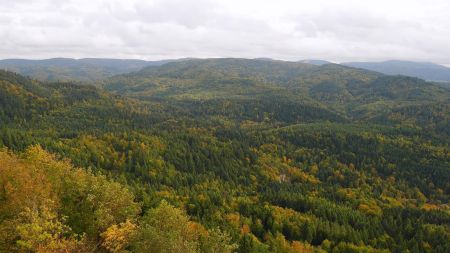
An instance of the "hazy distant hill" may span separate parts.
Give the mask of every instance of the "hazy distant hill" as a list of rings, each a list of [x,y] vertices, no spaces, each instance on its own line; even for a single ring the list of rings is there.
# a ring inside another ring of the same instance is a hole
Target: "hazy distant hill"
[[[0,69],[4,69],[22,74],[43,81],[93,81],[103,79],[114,75],[136,71],[137,71],[144,67],[150,66],[161,65],[172,60],[150,61],[127,59],[112,59],[90,58],[81,59],[59,58],[52,58],[54,59],[36,60],[12,59],[0,60]]]
[[[450,68],[440,65],[432,63],[426,62],[414,62],[406,61],[390,60],[392,61],[376,62],[352,62],[340,63],[344,65],[357,68],[361,68],[379,72],[390,75],[403,75],[416,77],[431,81],[450,81]]]
[[[306,60],[302,60],[298,62],[302,63],[306,63],[315,65],[319,65],[330,64],[331,62],[323,60],[308,59],[304,59]]]

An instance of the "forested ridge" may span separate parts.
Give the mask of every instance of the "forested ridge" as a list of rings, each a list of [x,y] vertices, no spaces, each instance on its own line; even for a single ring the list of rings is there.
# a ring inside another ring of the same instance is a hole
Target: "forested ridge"
[[[10,252],[450,252],[450,213],[449,90],[417,78],[393,76],[331,64],[319,66],[279,61],[233,59],[209,59],[173,62],[110,78],[88,85],[79,85],[68,82],[40,82],[8,71],[0,71],[0,241],[0,251]]]

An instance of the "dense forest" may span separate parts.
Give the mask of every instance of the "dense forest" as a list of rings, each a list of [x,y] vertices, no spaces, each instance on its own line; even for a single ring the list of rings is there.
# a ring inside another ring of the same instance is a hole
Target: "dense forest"
[[[0,252],[326,252],[450,252],[450,89],[415,78],[403,76],[387,76],[379,73],[332,64],[317,65],[269,60],[210,59],[175,62],[147,67],[137,72],[119,75],[87,85],[80,85],[68,82],[41,82],[8,71],[0,71]]]

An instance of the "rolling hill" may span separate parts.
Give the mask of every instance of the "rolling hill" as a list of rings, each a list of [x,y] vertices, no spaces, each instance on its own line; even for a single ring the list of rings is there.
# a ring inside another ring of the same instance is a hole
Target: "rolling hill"
[[[297,106],[305,106],[317,108],[335,114],[338,118],[350,120],[354,119],[371,120],[386,117],[395,111],[405,107],[417,106],[418,111],[423,105],[445,107],[449,101],[449,90],[434,84],[415,78],[402,76],[388,76],[375,72],[352,68],[336,64],[327,64],[319,66],[305,63],[240,59],[207,59],[168,63],[161,66],[148,67],[134,73],[115,76],[105,81],[102,85],[106,90],[119,94],[137,98],[151,100],[158,99],[189,102],[200,101],[245,101],[251,106],[266,101],[277,101],[282,111],[290,111]],[[273,116],[279,114],[272,112]]]

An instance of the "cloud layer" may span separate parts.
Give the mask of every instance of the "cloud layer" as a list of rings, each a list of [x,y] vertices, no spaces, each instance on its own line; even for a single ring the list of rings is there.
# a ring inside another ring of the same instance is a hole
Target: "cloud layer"
[[[379,0],[375,1],[337,0],[333,1],[317,0],[313,1],[293,0],[260,1],[252,0],[153,0],[64,0],[0,0],[0,58],[100,57],[154,59],[189,57],[270,57],[280,59],[293,60],[314,58],[335,61],[376,60],[395,59],[426,61],[450,64],[450,0]]]

